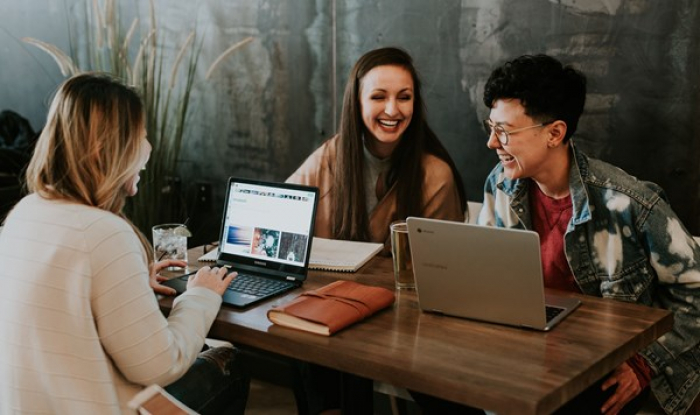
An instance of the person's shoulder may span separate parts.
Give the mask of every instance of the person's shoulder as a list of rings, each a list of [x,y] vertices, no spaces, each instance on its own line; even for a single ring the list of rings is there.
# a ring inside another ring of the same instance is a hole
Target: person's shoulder
[[[337,150],[337,141],[339,137],[335,136],[325,141],[310,154],[301,165],[301,168],[317,167],[318,166],[327,164],[330,159],[334,158]]]
[[[286,182],[299,184],[316,185],[319,180],[324,177],[326,172],[330,171],[330,164],[335,157],[337,144],[337,135],[324,142],[305,159],[298,169],[287,178]]]
[[[447,162],[439,157],[429,153],[425,153],[422,158],[423,168],[425,174],[426,180],[431,181],[438,180],[442,181],[449,180],[453,180],[454,176],[451,168]]]
[[[584,156],[586,165],[585,169],[582,173],[583,180],[590,186],[599,188],[603,191],[610,192],[610,191],[624,194],[642,203],[655,203],[660,198],[665,198],[663,189],[655,183],[648,181],[642,180],[631,174],[619,167],[609,163],[592,157]]]
[[[89,247],[112,235],[119,234],[126,235],[129,239],[134,233],[130,225],[121,217],[108,211],[72,201],[60,199],[49,199],[36,194],[30,194],[21,201],[13,213],[13,220],[30,227],[40,227],[50,233],[53,240],[58,241],[84,241],[85,247]]]
[[[311,154],[307,159],[311,159],[317,157],[326,157],[330,155],[334,155],[337,150],[338,140],[338,136],[336,135],[322,142]]]
[[[96,221],[106,218],[115,218],[120,219],[117,215],[101,209],[65,199],[52,199],[44,197],[36,193],[32,193],[21,200],[17,205],[18,211],[25,216],[49,218],[53,222],[76,228],[83,228]]]
[[[76,202],[58,200],[46,202],[54,205],[54,209],[57,213],[61,223],[73,228],[76,232],[83,232],[89,235],[102,235],[120,233],[133,233],[133,230],[126,220],[116,214],[106,210]]]
[[[324,141],[311,155],[317,157],[322,158],[327,161],[334,158],[338,150],[338,145],[339,137],[340,136],[336,135]]]

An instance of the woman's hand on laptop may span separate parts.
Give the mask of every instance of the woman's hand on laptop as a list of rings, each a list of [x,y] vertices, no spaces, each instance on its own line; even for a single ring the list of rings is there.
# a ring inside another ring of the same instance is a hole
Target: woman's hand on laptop
[[[164,286],[160,283],[169,279],[161,275],[160,276],[160,271],[168,267],[179,267],[183,269],[187,267],[187,262],[179,260],[167,259],[166,260],[156,261],[152,266],[149,278],[149,284],[155,293],[165,295],[176,295],[176,290],[170,287]]]
[[[187,289],[195,287],[203,287],[211,289],[221,295],[223,295],[225,291],[233,279],[237,276],[237,272],[232,272],[227,275],[226,274],[229,270],[225,267],[220,268],[216,267],[212,268],[205,266],[198,271],[195,275],[191,275],[187,283]]]

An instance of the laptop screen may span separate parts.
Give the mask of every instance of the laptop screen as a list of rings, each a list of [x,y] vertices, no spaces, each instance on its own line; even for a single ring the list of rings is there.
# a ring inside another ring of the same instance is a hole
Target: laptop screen
[[[283,271],[289,273],[305,273],[309,258],[318,193],[317,188],[281,183],[272,183],[232,178],[229,179],[224,216],[222,222],[220,245],[220,260],[240,265],[247,265]]]

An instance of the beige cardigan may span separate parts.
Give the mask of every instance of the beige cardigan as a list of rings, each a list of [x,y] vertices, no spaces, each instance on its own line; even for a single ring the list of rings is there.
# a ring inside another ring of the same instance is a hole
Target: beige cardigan
[[[34,194],[21,200],[8,217],[0,238],[0,403],[0,413],[105,414],[135,413],[127,409],[127,402],[146,385],[154,383],[165,386],[181,377],[194,362],[221,304],[221,296],[207,288],[195,287],[178,297],[168,318],[163,316],[148,281],[148,271],[140,242],[129,224],[112,213],[83,205],[43,199]]]
[[[332,164],[335,160],[338,139],[337,136],[327,141],[309,156],[301,166],[288,178],[287,182],[319,187],[319,203],[316,219],[314,236],[332,238],[333,214],[333,197],[334,197]],[[460,221],[464,221],[464,213],[461,208],[459,195],[452,171],[448,164],[434,155],[426,154],[423,157],[423,166],[425,173],[423,188],[423,209],[420,216],[431,218]],[[396,219],[396,186],[392,186],[369,214],[371,241],[385,243],[385,254],[390,251],[389,228],[390,223]],[[377,182],[378,188],[381,183]]]

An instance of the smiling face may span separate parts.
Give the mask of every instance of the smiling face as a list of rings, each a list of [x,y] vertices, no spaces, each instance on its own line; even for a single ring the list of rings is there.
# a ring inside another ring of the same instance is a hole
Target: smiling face
[[[488,148],[495,150],[504,168],[504,173],[509,179],[532,178],[536,180],[547,175],[549,166],[551,161],[548,146],[548,139],[550,138],[549,125],[527,129],[510,135],[508,144],[502,146],[495,134],[491,134],[487,143]],[[525,114],[525,109],[519,99],[499,99],[494,102],[490,112],[489,118],[493,125],[501,125],[506,131],[510,131],[539,124],[536,120]]]
[[[362,116],[366,132],[366,146],[371,153],[380,158],[385,158],[391,155],[411,121],[414,108],[414,84],[411,74],[403,67],[391,65],[373,67],[361,80],[360,93],[360,101]]]

